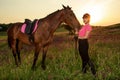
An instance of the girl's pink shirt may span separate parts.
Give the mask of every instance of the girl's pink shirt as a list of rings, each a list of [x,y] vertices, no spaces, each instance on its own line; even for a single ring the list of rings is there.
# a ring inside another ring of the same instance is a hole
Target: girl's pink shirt
[[[85,36],[87,31],[91,31],[92,29],[92,28],[89,24],[86,24],[79,30],[78,35],[80,37],[84,37]]]

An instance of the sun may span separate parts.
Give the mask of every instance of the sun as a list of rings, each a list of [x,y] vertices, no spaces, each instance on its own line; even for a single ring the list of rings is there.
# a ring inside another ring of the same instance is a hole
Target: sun
[[[94,24],[101,21],[103,17],[104,12],[103,14],[104,11],[102,10],[103,9],[98,6],[96,6],[92,8],[87,12],[91,15],[91,22],[89,23]]]
[[[94,6],[89,5],[87,7],[86,5],[83,9],[82,7],[82,10],[79,10],[78,15],[79,18],[82,18],[83,14],[88,13],[92,16],[91,17],[90,23],[93,25],[98,23],[102,21],[104,15],[104,11],[102,7],[103,6],[93,5]]]

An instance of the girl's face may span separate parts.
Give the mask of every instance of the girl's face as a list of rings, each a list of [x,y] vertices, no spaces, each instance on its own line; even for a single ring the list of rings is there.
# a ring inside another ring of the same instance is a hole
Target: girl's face
[[[89,18],[83,18],[83,22],[86,24],[90,23],[89,22]]]

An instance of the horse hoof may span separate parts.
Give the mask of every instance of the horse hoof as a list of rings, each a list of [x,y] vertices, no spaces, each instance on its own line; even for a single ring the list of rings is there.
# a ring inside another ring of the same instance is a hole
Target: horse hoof
[[[21,65],[21,61],[20,63],[17,64],[20,65]]]
[[[96,75],[96,71],[95,70],[91,70],[93,75]]]
[[[33,66],[32,65],[31,70],[35,71],[35,67]]]
[[[19,67],[18,63],[17,65],[16,63],[16,67]]]
[[[46,70],[46,66],[44,65],[41,66],[43,70]]]
[[[17,66],[16,64],[15,68],[19,68],[18,64]]]

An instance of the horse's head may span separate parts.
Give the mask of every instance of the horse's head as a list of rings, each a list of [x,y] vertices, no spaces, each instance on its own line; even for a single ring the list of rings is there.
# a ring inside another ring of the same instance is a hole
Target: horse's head
[[[80,26],[80,24],[76,17],[74,13],[69,6],[66,7],[63,5],[64,10],[63,8],[63,15],[64,13],[63,18],[63,22],[64,22],[74,29],[75,30],[79,28]]]

